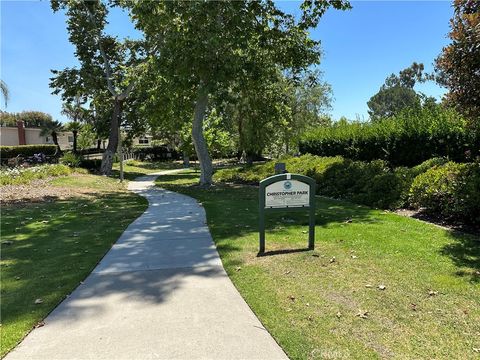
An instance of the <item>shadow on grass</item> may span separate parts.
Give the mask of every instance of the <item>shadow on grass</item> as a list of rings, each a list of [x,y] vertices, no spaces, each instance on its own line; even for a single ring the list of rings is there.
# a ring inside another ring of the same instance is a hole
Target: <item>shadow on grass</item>
[[[186,194],[199,200],[207,210],[208,223],[214,239],[234,238],[258,233],[258,187],[223,184],[218,184],[208,189],[200,189],[196,186],[189,186],[174,184],[177,180],[192,181],[197,179],[197,174],[173,174],[161,178],[159,185],[170,190]],[[383,221],[378,216],[378,210],[374,210],[365,206],[321,197],[317,197],[316,226],[326,227],[335,226],[347,226],[351,223],[369,224],[373,225],[377,223],[382,227]],[[452,241],[441,250],[442,255],[450,257],[459,269],[456,273],[457,276],[470,276],[472,281],[480,283],[480,240],[478,236],[467,234],[457,231],[453,231],[449,233]],[[278,234],[282,234],[281,227],[285,228],[284,233],[288,234],[288,225],[299,225],[308,226],[308,214],[281,212],[273,214],[268,214],[266,219],[267,241],[268,248],[268,233],[274,231]],[[294,249],[292,250],[283,250],[266,253],[267,256],[285,253],[307,251],[306,249]],[[232,248],[231,251],[242,251],[238,248]]]
[[[289,254],[303,252],[311,251],[313,249],[306,248],[302,248],[300,249],[289,249],[277,250],[267,251],[263,253],[259,253],[258,252],[257,257],[263,257],[277,255]]]
[[[441,251],[442,255],[445,255],[451,258],[455,265],[461,269],[456,272],[456,275],[464,277],[470,277],[471,282],[480,282],[480,238],[473,235],[463,233],[456,231],[451,232],[454,242],[443,247]]]

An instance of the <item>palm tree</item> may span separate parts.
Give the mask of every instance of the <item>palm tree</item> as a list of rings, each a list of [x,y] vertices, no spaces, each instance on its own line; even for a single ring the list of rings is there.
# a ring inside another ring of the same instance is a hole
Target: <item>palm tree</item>
[[[2,80],[0,80],[0,91],[2,94],[4,98],[5,103],[5,107],[7,107],[7,105],[9,98],[9,90],[7,84]]]
[[[40,136],[52,136],[53,143],[57,146],[58,150],[58,152],[61,152],[60,145],[59,147],[58,140],[58,133],[64,130],[63,124],[57,120],[54,121],[45,123],[41,128]]]
[[[77,139],[78,133],[81,129],[81,125],[78,121],[84,121],[88,114],[88,110],[84,109],[81,105],[86,101],[79,93],[74,97],[73,103],[69,102],[64,103],[62,109],[62,114],[65,115],[73,121],[67,124],[65,128],[73,133],[73,152],[76,153],[77,151]]]

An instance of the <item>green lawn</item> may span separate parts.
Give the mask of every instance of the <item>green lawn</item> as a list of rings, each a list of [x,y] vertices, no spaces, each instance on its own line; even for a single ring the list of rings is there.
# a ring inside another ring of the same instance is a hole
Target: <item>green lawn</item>
[[[164,170],[179,169],[183,167],[182,163],[178,162],[165,162],[167,161],[159,162],[161,161],[153,162],[133,160],[128,160],[124,162],[124,178],[128,180],[132,180],[139,176]],[[114,163],[113,168],[112,176],[119,178],[119,163]]]
[[[85,197],[76,197],[52,202],[28,204],[21,206],[1,206],[1,357],[10,350],[61,301],[87,276],[128,225],[147,208],[147,200],[125,190],[125,184],[119,184],[118,180],[94,175],[72,175],[52,180],[52,184],[64,187],[80,187],[92,189],[96,192]],[[35,304],[36,299],[41,299],[41,303]]]
[[[197,198],[206,208],[209,226],[227,272],[242,295],[263,323],[292,359],[353,358],[391,358],[479,359],[480,355],[480,237],[451,232],[420,221],[346,202],[317,198],[316,251],[306,251],[308,218],[300,213],[286,213],[267,216],[267,256],[258,257],[258,189],[254,187],[220,185],[207,190],[190,185],[197,181],[197,173],[188,172],[160,177],[158,185]]]

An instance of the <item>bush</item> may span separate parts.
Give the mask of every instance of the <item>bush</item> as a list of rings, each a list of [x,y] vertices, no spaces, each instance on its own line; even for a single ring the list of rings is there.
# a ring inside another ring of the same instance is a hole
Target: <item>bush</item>
[[[71,174],[71,170],[68,166],[61,164],[48,164],[44,165],[36,166],[25,168],[21,167],[13,168],[2,168],[0,171],[0,185],[11,185],[26,184],[32,181],[32,180],[41,179],[49,177],[55,177],[67,175]]]
[[[335,198],[340,198],[367,205],[387,209],[393,209],[409,205],[409,191],[415,177],[446,162],[443,158],[430,159],[413,168],[399,167],[392,169],[384,160],[377,160],[370,162],[355,161],[338,157],[321,157],[309,155],[293,158],[286,158],[250,167],[223,169],[216,172],[214,176],[214,181],[256,184],[263,179],[274,174],[274,168],[275,162],[285,162],[288,171],[305,175],[314,178],[317,184],[317,190],[318,194]]]
[[[71,152],[66,152],[59,160],[60,163],[71,167],[79,167],[82,161],[82,157]]]
[[[410,190],[410,202],[412,206],[424,208],[426,212],[433,214],[439,214],[445,217],[468,222],[474,224],[480,224],[480,163],[461,164],[449,162],[443,165],[433,167],[424,173],[417,176],[414,180]]]
[[[154,161],[165,161],[176,160],[180,158],[179,154],[174,150],[170,150],[165,146],[159,146],[155,146],[143,147],[137,147],[133,148],[133,152],[141,161],[148,159]]]
[[[52,156],[56,154],[57,150],[57,145],[47,145],[41,144],[39,145],[30,145],[8,146],[0,146],[0,152],[2,159],[2,161],[19,156],[24,157],[30,157],[35,155],[41,153],[47,156]]]
[[[480,155],[480,131],[469,128],[466,121],[458,114],[452,110],[436,107],[405,111],[396,117],[372,123],[357,123],[340,122],[328,127],[321,127],[306,133],[300,142],[299,149],[302,154],[308,153],[320,156],[342,156],[353,160],[370,161],[378,159],[388,161],[391,166],[413,166],[433,157],[447,157],[451,160],[459,162],[470,161]]]

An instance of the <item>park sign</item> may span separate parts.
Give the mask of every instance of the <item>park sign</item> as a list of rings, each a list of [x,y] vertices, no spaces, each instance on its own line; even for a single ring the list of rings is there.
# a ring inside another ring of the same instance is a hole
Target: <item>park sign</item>
[[[260,239],[259,254],[265,253],[265,213],[272,211],[309,211],[309,249],[314,249],[315,213],[315,189],[316,185],[315,180],[309,177],[297,174],[284,173],[272,176],[265,179],[260,182],[259,195],[259,241]]]

